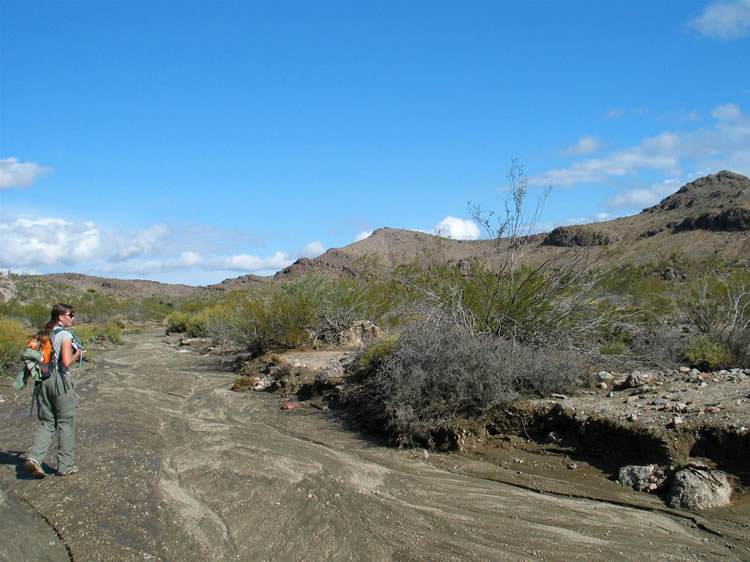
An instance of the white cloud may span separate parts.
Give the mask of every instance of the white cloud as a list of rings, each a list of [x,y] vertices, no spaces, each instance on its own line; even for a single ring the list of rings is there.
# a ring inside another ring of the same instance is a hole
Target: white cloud
[[[728,40],[737,39],[750,34],[750,0],[725,0],[710,3],[706,6],[702,15],[688,23],[701,33],[710,37]]]
[[[193,267],[198,266],[204,263],[204,259],[199,253],[191,251],[182,251],[179,257],[174,263],[175,266],[180,267]]]
[[[0,189],[6,189],[16,187],[29,187],[39,174],[51,172],[51,169],[43,167],[31,162],[25,163],[19,163],[18,158],[12,157],[5,159],[0,159]]]
[[[62,219],[42,218],[33,220],[19,219],[12,223],[0,224],[0,236],[3,240],[0,250],[0,266],[15,269],[31,265],[49,265],[57,263],[73,263],[95,258],[101,247],[101,233],[92,222],[71,223]]]
[[[583,136],[576,144],[561,151],[564,156],[568,156],[587,155],[592,154],[600,150],[604,145],[604,141],[600,138],[596,136]]]
[[[739,105],[734,104],[725,104],[715,108],[711,111],[711,115],[716,119],[722,121],[736,121],[742,118],[742,112]]]
[[[370,230],[369,231],[365,231],[358,234],[355,238],[355,242],[357,242],[365,239],[370,237],[373,233],[373,232],[374,231]]]
[[[671,178],[644,188],[637,188],[621,192],[609,200],[608,204],[610,208],[643,208],[652,206],[658,203],[666,197],[676,192],[681,186],[711,172],[709,171],[701,171],[677,178]]]
[[[113,256],[120,260],[124,260],[130,258],[141,255],[148,255],[154,252],[162,238],[167,234],[168,230],[165,225],[157,225],[140,231],[135,231],[121,232],[111,238],[109,242],[113,247]]]
[[[633,189],[617,195],[611,200],[610,205],[612,207],[618,208],[639,207],[645,207],[652,206],[660,200],[652,189]]]
[[[644,171],[670,177],[684,175],[683,169],[730,169],[739,173],[749,173],[750,165],[746,152],[750,150],[750,118],[742,113],[741,108],[733,103],[715,107],[710,114],[717,120],[714,128],[699,128],[692,131],[665,131],[655,136],[643,139],[639,144],[607,153],[597,158],[590,158],[575,162],[566,168],[553,169],[529,178],[529,185],[567,186],[590,183],[612,184],[613,180],[619,178],[636,177]],[[644,195],[633,194],[633,201]]]
[[[435,226],[434,233],[443,237],[459,240],[475,240],[479,239],[481,233],[479,227],[473,220],[467,219],[461,219],[448,216]]]
[[[619,108],[615,108],[605,113],[604,117],[607,119],[617,119],[622,118],[624,114],[623,110]]]
[[[315,241],[306,245],[300,252],[300,257],[313,258],[319,256],[325,252],[325,248],[321,241]]]
[[[252,272],[263,270],[279,270],[292,264],[295,260],[288,254],[283,252],[277,251],[273,256],[265,258],[246,254],[242,254],[229,257],[224,261],[223,266],[225,269],[237,271]]]

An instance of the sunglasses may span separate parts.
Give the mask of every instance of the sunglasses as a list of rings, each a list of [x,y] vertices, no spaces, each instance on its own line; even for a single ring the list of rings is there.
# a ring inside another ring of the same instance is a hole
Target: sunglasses
[[[68,313],[64,315],[67,316],[71,318],[75,318],[75,313]]]

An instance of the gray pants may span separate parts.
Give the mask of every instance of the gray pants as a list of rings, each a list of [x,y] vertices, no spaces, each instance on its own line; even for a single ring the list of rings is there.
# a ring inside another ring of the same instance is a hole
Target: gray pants
[[[39,405],[42,424],[38,430],[31,449],[27,456],[36,460],[41,464],[46,457],[56,432],[58,437],[57,456],[57,472],[64,472],[73,468],[75,439],[75,424],[78,402],[69,374],[61,374],[57,372],[41,383]]]

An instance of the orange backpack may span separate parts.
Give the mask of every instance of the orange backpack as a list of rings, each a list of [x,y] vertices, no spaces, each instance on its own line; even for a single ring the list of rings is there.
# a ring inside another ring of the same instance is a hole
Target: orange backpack
[[[51,361],[52,349],[51,341],[49,338],[41,339],[37,336],[33,336],[29,338],[26,348],[41,352],[42,356],[41,360],[38,363],[41,373],[43,379],[49,378],[49,369]]]

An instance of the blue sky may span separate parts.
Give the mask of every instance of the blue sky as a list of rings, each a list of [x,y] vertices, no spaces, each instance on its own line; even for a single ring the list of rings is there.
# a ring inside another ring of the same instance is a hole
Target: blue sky
[[[202,285],[249,273],[270,275],[301,257],[315,257],[330,248],[346,246],[380,227],[412,229],[470,240],[482,235],[468,213],[467,201],[501,212],[509,168],[514,157],[525,166],[532,204],[549,183],[553,187],[536,230],[631,215],[667,196],[696,177],[726,169],[750,176],[750,0],[698,1],[413,1],[365,0],[245,1],[119,0],[75,1],[0,0],[0,270],[31,273],[64,272]]]

